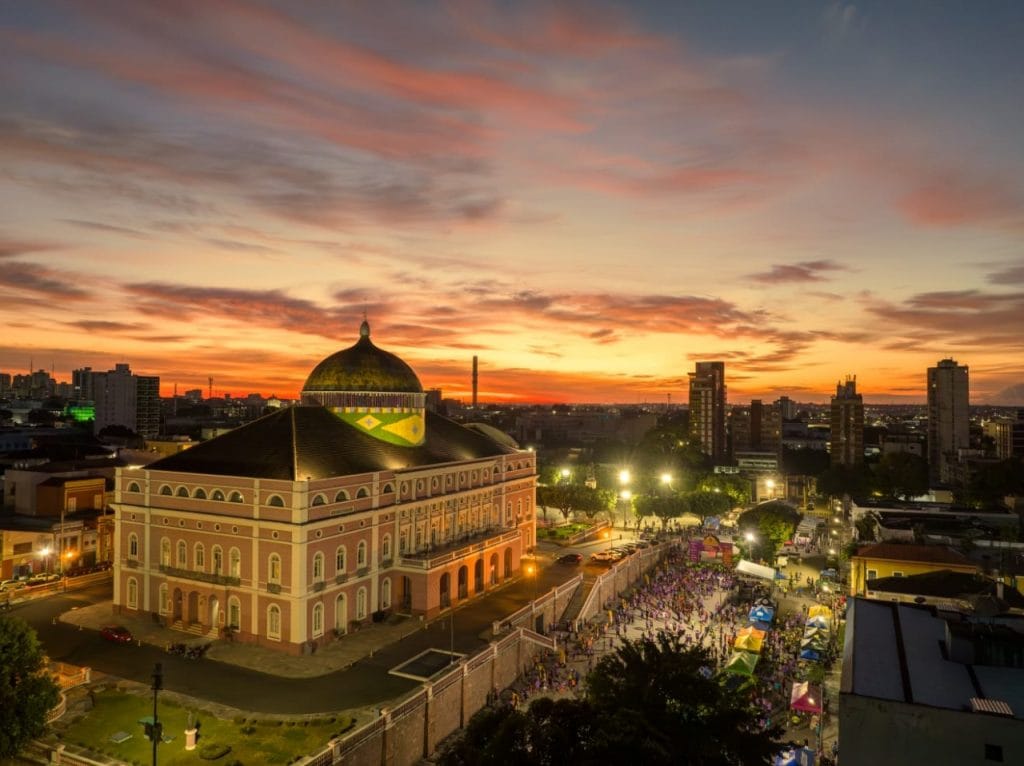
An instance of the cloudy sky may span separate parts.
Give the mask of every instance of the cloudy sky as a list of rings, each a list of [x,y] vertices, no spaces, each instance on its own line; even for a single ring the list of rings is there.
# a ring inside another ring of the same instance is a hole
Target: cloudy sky
[[[0,4],[0,370],[100,368],[127,360],[137,372],[162,376],[164,394],[214,382],[215,392],[295,395],[317,360],[354,341],[365,309],[378,345],[404,356],[428,386],[465,396],[472,354],[481,357],[481,397],[493,401],[685,401],[686,373],[700,359],[725,359],[731,402],[787,394],[802,401],[825,400],[839,378],[852,373],[869,401],[923,401],[925,368],[948,355],[971,367],[971,399],[984,403],[1024,375],[1024,2],[576,2],[252,2],[208,0],[33,2]]]

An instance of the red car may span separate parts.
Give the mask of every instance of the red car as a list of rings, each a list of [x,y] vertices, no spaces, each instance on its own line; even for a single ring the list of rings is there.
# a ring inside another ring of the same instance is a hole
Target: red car
[[[130,643],[134,640],[131,633],[125,626],[106,626],[101,629],[100,634],[106,640],[117,643]]]

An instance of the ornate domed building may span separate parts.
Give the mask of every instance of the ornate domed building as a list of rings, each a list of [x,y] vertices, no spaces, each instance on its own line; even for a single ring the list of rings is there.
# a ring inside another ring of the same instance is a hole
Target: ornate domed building
[[[431,616],[484,593],[519,572],[521,556],[535,543],[535,455],[483,430],[468,428],[425,409],[423,387],[410,365],[371,342],[368,322],[363,322],[357,342],[317,363],[305,382],[299,406],[282,409],[209,441],[139,469],[119,469],[115,488],[116,540],[114,609],[127,613],[150,613],[170,627],[216,635],[228,629],[236,638],[298,653],[343,637],[352,628],[391,613]]]

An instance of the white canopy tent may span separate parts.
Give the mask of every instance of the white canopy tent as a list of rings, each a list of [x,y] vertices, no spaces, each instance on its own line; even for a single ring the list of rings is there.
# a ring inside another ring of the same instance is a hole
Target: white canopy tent
[[[736,567],[736,572],[738,573],[769,580],[774,582],[776,573],[776,570],[770,567],[754,563],[746,560],[741,560]]]

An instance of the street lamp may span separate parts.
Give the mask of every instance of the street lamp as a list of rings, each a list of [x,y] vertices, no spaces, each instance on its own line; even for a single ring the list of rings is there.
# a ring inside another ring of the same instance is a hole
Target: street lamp
[[[629,484],[631,480],[631,473],[629,469],[621,469],[618,474],[619,482],[624,485]]]
[[[49,558],[51,551],[50,547],[46,546],[38,552],[41,557],[43,557],[44,563],[44,570],[48,575],[49,571]]]
[[[671,474],[667,472],[663,472],[660,477],[661,484],[668,486],[670,486],[672,482],[673,478]]]
[[[562,479],[568,481],[569,477],[571,476],[571,472],[569,468],[563,467],[560,471],[560,475]]]
[[[768,495],[769,499],[774,499],[774,494],[775,482],[772,478],[768,478],[765,483],[766,488],[768,491]]]

